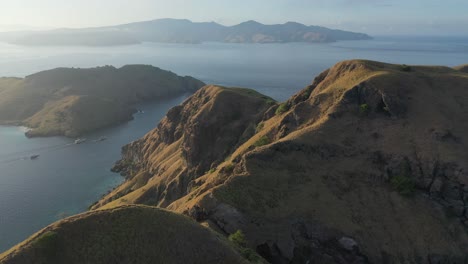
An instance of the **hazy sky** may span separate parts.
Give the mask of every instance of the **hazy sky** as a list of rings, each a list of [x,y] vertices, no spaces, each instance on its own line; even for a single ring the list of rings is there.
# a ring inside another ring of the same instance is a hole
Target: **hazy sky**
[[[25,25],[37,27],[84,27],[108,25],[161,18],[186,18],[196,21],[214,21],[228,25],[252,19],[265,23],[282,23],[288,21],[295,21],[311,25],[319,25],[374,34],[468,34],[468,0],[0,0],[0,25]]]

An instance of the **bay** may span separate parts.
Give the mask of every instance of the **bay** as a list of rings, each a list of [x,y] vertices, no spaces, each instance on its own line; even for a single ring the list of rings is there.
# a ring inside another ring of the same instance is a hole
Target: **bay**
[[[328,44],[308,44],[300,43],[278,44],[225,44],[221,43],[187,44],[166,44],[146,43],[139,45],[116,47],[24,47],[0,43],[0,76],[10,76],[23,77],[39,71],[59,67],[91,67],[107,65],[122,66],[128,64],[149,64],[173,71],[180,75],[190,75],[206,82],[228,86],[247,87],[255,89],[282,102],[310,83],[315,76],[339,61],[347,59],[368,59],[400,64],[439,65],[453,66],[468,63],[468,37],[397,37],[380,37],[367,41],[346,41]],[[115,161],[119,159],[122,146],[142,136],[153,128],[171,107],[181,103],[189,94],[159,102],[155,102],[138,106],[146,112],[135,116],[135,120],[125,124],[86,135],[89,140],[85,144],[77,145],[71,144],[74,140],[60,137],[27,139],[23,128],[0,126],[0,252],[23,240],[36,231],[61,218],[85,211],[87,207],[104,194],[122,182],[123,178],[109,171]],[[106,141],[92,142],[102,136],[109,137]],[[31,160],[30,155],[41,155],[37,160]]]

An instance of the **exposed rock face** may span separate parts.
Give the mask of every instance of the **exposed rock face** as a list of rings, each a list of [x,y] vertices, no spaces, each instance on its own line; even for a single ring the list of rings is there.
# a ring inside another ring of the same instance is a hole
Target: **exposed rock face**
[[[222,110],[208,112],[188,110],[204,101],[216,106],[217,97],[213,97],[210,89],[204,89],[182,105],[173,109],[154,132],[124,148],[123,157],[117,167],[131,179],[96,206],[111,207],[124,202],[149,202],[183,213],[227,235],[241,228],[246,234],[250,246],[272,263],[467,263],[468,227],[467,209],[468,201],[468,155],[466,142],[468,133],[468,89],[468,76],[453,69],[442,67],[405,67],[368,61],[347,61],[338,64],[318,76],[311,85],[283,104],[270,107],[246,108],[242,116],[256,116],[247,122],[258,124],[255,135],[241,132],[247,127],[224,129],[228,115],[218,115]],[[165,184],[153,184],[149,188],[135,185],[139,178],[149,183],[165,180]],[[231,130],[238,131],[226,140],[213,140]],[[126,196],[106,205],[119,191]],[[157,195],[144,196],[140,188],[147,188]],[[170,172],[168,161],[177,168]]]
[[[254,134],[256,125],[262,117],[264,111],[274,103],[272,99],[247,89],[231,88],[225,88],[214,86],[207,86],[199,91],[183,104],[171,109],[156,129],[148,134],[142,139],[123,147],[123,159],[116,164],[113,171],[120,171],[129,178],[127,182],[104,198],[96,207],[118,198],[132,191],[132,198],[125,198],[132,202],[165,207],[174,201],[184,196],[197,187],[194,180],[208,172],[222,162],[239,146]]]
[[[96,204],[93,209],[106,209],[129,203],[157,205],[186,215],[225,235],[241,230],[245,233],[248,245],[271,263],[468,263],[468,137],[468,74],[446,67],[406,67],[369,61],[345,61],[320,74],[312,84],[282,104],[276,104],[268,98],[248,90],[240,90],[209,86],[202,89],[181,105],[172,109],[158,127],[143,138],[124,147],[122,160],[114,168],[126,175],[127,181]]]
[[[129,264],[138,263],[188,263],[210,263],[214,264],[223,263],[248,263],[227,240],[223,238],[186,217],[151,207],[133,206],[129,206],[107,210],[90,212],[60,221],[39,232],[26,241],[5,253],[0,255],[0,264],[54,264],[111,263]]]

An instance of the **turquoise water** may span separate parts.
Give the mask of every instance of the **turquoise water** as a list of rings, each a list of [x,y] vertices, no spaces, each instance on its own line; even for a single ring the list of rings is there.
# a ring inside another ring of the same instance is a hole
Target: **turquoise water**
[[[308,84],[317,74],[341,60],[359,58],[406,64],[432,64],[452,66],[468,63],[468,38],[425,38],[383,37],[367,41],[341,42],[330,44],[269,44],[265,45],[208,43],[197,45],[147,43],[140,45],[121,47],[21,47],[0,43],[0,76],[24,76],[39,71],[56,67],[89,67],[105,65],[121,66],[127,64],[151,64],[184,75],[191,75],[209,83],[253,88],[278,100],[284,100]],[[143,105],[145,114],[135,116],[135,120],[126,124],[87,135],[88,140],[106,136],[108,140],[101,142],[90,142],[80,145],[71,145],[72,140],[60,137],[33,139],[27,139],[22,128],[0,126],[0,252],[22,240],[55,220],[84,211],[91,204],[122,181],[121,177],[108,171],[119,157],[121,146],[142,136],[157,125],[168,109],[185,99],[187,95],[162,102]],[[42,155],[36,160],[29,160],[29,155]]]
[[[136,114],[133,121],[110,129],[106,129],[86,136],[88,141],[79,145],[72,144],[74,140],[61,137],[27,139],[22,128],[0,126],[0,251],[4,250],[27,237],[50,223],[65,217],[85,211],[87,207],[97,200],[108,191],[122,182],[123,178],[109,171],[112,165],[120,156],[120,147],[143,136],[147,132],[156,126],[158,122],[171,107],[182,102],[189,95],[185,95],[162,102],[138,106],[145,111],[145,114]],[[99,142],[92,142],[102,136],[107,136],[107,140]],[[29,159],[31,155],[40,155],[39,159],[33,160]]]

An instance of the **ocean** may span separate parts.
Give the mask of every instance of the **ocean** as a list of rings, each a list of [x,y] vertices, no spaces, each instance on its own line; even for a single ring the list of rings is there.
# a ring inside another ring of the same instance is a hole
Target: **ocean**
[[[126,64],[150,64],[183,75],[190,75],[207,83],[236,87],[252,88],[281,102],[311,83],[316,75],[340,61],[350,59],[368,59],[400,64],[437,65],[454,66],[468,63],[468,37],[414,37],[392,36],[363,41],[347,41],[325,44],[290,43],[286,44],[225,44],[221,43],[187,44],[166,44],[146,43],[138,45],[115,47],[24,47],[0,43],[0,76],[23,77],[39,71],[60,67],[91,67],[107,65],[122,66]],[[55,221],[73,214],[83,212],[96,200],[123,181],[122,177],[109,171],[113,164],[120,156],[120,147],[142,136],[156,126],[169,109],[185,100],[190,95],[182,95],[165,101],[149,103],[138,106],[146,113],[136,114],[134,120],[125,124],[86,135],[89,140],[80,146],[72,144],[73,140],[61,137],[27,139],[24,135],[24,128],[0,126],[0,252],[23,240],[40,229]],[[102,136],[108,137],[106,141],[92,142]],[[40,155],[38,159],[31,160],[30,155]]]

